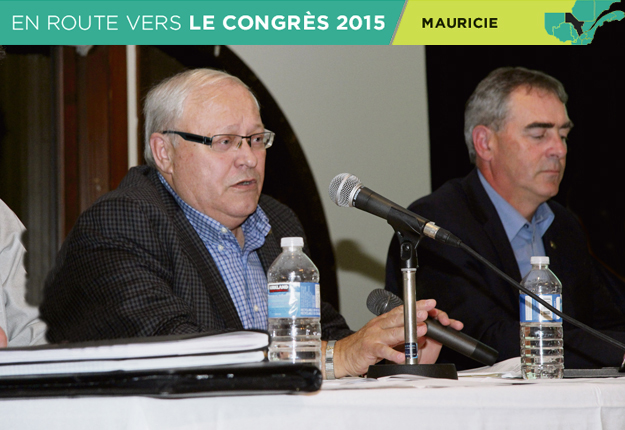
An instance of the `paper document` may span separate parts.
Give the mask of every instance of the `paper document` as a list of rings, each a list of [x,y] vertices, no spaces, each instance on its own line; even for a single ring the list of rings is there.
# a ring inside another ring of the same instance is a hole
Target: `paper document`
[[[521,371],[521,362],[520,357],[515,357],[493,364],[495,365],[460,371],[458,373],[458,377],[469,377],[473,376],[488,377],[511,378],[522,378]]]
[[[23,348],[9,348],[0,351],[0,376],[102,372],[199,367],[217,365],[259,362],[265,359],[265,351],[269,342],[268,333],[253,331],[239,331],[214,335],[190,335],[118,340],[106,342],[91,342],[61,345],[51,345]]]

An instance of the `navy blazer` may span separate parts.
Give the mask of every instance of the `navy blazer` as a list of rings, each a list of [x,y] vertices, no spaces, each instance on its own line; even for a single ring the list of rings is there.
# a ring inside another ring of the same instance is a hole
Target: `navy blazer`
[[[424,238],[418,246],[417,298],[436,298],[438,307],[465,324],[464,332],[497,349],[500,361],[520,355],[519,324],[519,292],[476,259],[464,251]],[[572,317],[621,341],[625,341],[625,316],[615,306],[605,287],[607,275],[589,253],[585,234],[574,215],[557,203],[549,200],[549,205],[555,216],[554,221],[543,237],[546,253],[550,258],[550,267],[563,284],[563,311]],[[520,281],[521,277],[513,251],[496,210],[483,187],[475,168],[467,177],[449,181],[433,193],[414,202],[408,208],[455,234],[467,245],[514,279]],[[621,365],[624,352],[564,322],[565,367],[580,368]],[[399,242],[394,238],[390,245],[387,263],[386,288],[398,295],[403,296],[403,283],[400,271]],[[479,367],[479,363],[444,348],[440,360],[455,363],[458,369]]]
[[[51,342],[80,341],[205,332],[215,332],[244,329],[226,286],[212,257],[174,199],[161,183],[155,169],[147,166],[140,166],[131,169],[116,190],[106,194],[80,216],[59,252],[55,265],[46,279],[43,302],[40,308],[42,318],[48,325],[47,339]],[[257,252],[265,272],[281,252],[280,241],[282,237],[295,236],[305,237],[303,228],[290,208],[263,194],[259,204],[268,216],[271,227],[264,244]],[[351,333],[344,320],[329,304],[322,302],[321,315],[323,339],[339,339]]]

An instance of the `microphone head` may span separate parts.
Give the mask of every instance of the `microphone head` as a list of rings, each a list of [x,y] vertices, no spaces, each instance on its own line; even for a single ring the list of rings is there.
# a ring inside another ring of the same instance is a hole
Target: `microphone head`
[[[353,207],[353,201],[355,193],[362,187],[362,184],[357,177],[348,173],[343,173],[334,177],[329,186],[329,194],[332,201],[337,205],[341,207]]]
[[[369,295],[367,299],[367,307],[374,315],[378,316],[384,313],[388,312],[398,306],[403,305],[403,301],[399,297],[392,293],[386,290],[382,289],[374,289]]]

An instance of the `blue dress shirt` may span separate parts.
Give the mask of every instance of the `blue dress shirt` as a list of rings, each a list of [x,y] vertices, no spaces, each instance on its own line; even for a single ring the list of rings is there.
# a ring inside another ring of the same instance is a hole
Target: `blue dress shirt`
[[[511,245],[522,277],[523,277],[531,270],[531,265],[530,260],[531,256],[546,256],[542,237],[553,221],[555,217],[550,207],[545,202],[539,205],[530,223],[511,205],[494,190],[492,186],[488,183],[480,171],[478,171],[479,178],[489,197],[496,209]]]
[[[213,258],[227,287],[245,329],[267,330],[268,311],[267,304],[268,296],[266,275],[256,251],[264,244],[266,236],[271,228],[267,217],[260,207],[242,223],[242,229],[246,241],[242,249],[233,233],[226,227],[212,218],[198,211],[182,200],[159,173],[159,178],[165,187],[175,199]]]

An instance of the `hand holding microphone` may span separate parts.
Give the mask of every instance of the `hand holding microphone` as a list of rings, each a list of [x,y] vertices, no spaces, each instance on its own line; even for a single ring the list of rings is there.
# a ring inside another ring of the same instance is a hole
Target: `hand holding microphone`
[[[445,327],[436,320],[432,319],[428,319],[424,322],[428,326],[427,336],[454,350],[483,364],[487,365],[491,365],[496,362],[498,355],[498,351],[479,341],[465,334],[450,327]],[[377,316],[382,314],[388,312],[398,306],[403,305],[403,301],[396,295],[388,291],[381,289],[375,289],[369,295],[367,299],[367,306],[370,311]]]

